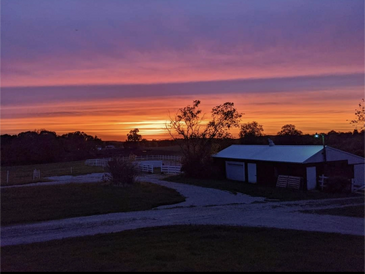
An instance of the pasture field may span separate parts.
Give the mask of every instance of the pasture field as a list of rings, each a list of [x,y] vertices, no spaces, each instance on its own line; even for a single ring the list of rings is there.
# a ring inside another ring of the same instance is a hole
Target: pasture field
[[[2,189],[1,194],[1,226],[44,221],[109,213],[148,210],[161,205],[173,204],[185,201],[185,198],[175,190],[149,183],[140,182],[126,187],[116,187],[99,183],[81,184],[72,184],[45,186],[40,186],[9,188]]]
[[[104,168],[100,167],[86,166],[84,160],[80,161],[64,162],[55,163],[14,166],[6,167],[8,166],[1,167],[1,186],[12,185],[27,184],[37,182],[47,181],[45,177],[53,176],[72,175],[83,175],[93,173],[100,173],[104,172]],[[40,170],[40,179],[33,180],[33,172],[35,169]],[[9,170],[9,178],[6,177]]]

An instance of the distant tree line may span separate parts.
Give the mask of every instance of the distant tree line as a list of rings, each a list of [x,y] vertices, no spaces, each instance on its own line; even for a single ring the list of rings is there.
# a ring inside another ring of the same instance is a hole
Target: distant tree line
[[[211,163],[211,155],[233,144],[268,144],[269,137],[276,145],[322,145],[322,139],[314,138],[314,135],[305,134],[300,130],[296,129],[295,125],[289,124],[284,125],[276,135],[265,135],[263,126],[255,121],[239,125],[242,114],[237,111],[231,101],[212,108],[211,119],[207,124],[203,123],[204,115],[199,108],[200,100],[195,100],[193,104],[179,109],[174,117],[170,117],[170,121],[166,124],[166,128],[173,140],[156,140],[148,141],[139,134],[139,129],[135,128],[127,134],[127,140],[124,144],[124,149],[99,150],[106,143],[97,137],[78,131],[58,136],[55,132],[44,130],[39,130],[23,132],[17,135],[1,134],[1,165],[19,165],[82,160],[90,158],[104,157],[125,156],[132,154],[147,153],[148,147],[161,147],[175,145],[180,145],[180,151],[183,156],[183,169],[190,177],[198,177],[202,174],[214,174]],[[325,144],[360,156],[364,157],[364,99],[359,104],[359,108],[355,110],[355,119],[349,122],[357,128],[352,132],[337,132],[333,130],[327,133],[323,133]],[[228,131],[234,127],[240,127],[239,139],[234,139]]]
[[[296,129],[295,125],[289,124],[284,125],[276,135],[263,135],[263,126],[259,124],[255,121],[241,125],[240,142],[242,144],[268,144],[268,139],[273,140],[275,144],[280,145],[323,145],[322,138],[315,138],[313,134],[303,134],[301,130]],[[364,157],[364,130],[359,131],[355,129],[353,132],[339,132],[332,130],[327,133],[319,133],[324,135],[324,141],[326,145],[346,151],[359,156]]]
[[[94,137],[79,131],[58,136],[55,132],[44,130],[39,130],[35,131],[29,131],[20,133],[17,135],[1,135],[1,165],[18,165],[48,163],[66,161],[72,161],[81,160],[93,157],[97,151],[97,146],[103,144],[103,141],[96,136]]]

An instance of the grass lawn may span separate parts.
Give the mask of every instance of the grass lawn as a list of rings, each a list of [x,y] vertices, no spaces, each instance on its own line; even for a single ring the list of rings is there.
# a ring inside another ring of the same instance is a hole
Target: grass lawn
[[[307,213],[315,214],[332,215],[345,216],[350,217],[354,217],[365,218],[365,210],[364,206],[345,206],[347,207],[329,209],[313,210],[308,210],[302,211],[300,212]]]
[[[7,272],[68,272],[75,271],[102,272],[121,271],[148,272],[187,271],[192,272],[219,271],[282,272],[286,271],[297,272],[364,272],[364,237],[339,234],[260,228],[213,226],[170,226],[172,227],[146,228],[116,233],[61,240],[25,245],[2,247],[1,254],[2,271]]]
[[[230,191],[234,193],[241,193],[256,197],[265,197],[268,199],[273,199],[283,201],[308,200],[309,199],[325,199],[329,198],[350,197],[362,197],[364,200],[364,195],[356,194],[334,193],[328,193],[316,191],[307,191],[290,189],[286,189],[264,186],[253,184],[241,182],[237,182],[228,180],[208,179],[197,179],[187,178],[181,175],[175,175],[164,178],[164,180],[174,182],[187,184],[224,190]]]
[[[81,175],[93,173],[99,173],[104,172],[103,167],[86,166],[84,161],[74,161],[72,162],[65,162],[45,164],[26,165],[22,166],[1,167],[1,185],[15,185],[33,183],[33,173],[34,169],[40,170],[41,177],[41,181],[45,181],[44,177],[54,176],[69,175]],[[7,171],[9,171],[9,183],[7,183]]]
[[[178,203],[186,200],[175,190],[149,183],[137,183],[128,187],[113,187],[95,183],[93,184],[73,184],[46,186],[7,188],[1,190],[1,226],[7,225],[34,222],[67,218],[119,212],[146,210],[162,205]]]

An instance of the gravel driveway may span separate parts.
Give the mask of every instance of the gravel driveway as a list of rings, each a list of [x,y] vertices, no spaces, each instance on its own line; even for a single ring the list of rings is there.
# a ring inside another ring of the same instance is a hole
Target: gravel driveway
[[[164,181],[153,175],[139,177],[141,180],[175,189],[186,197],[186,201],[178,204],[157,207],[152,210],[133,212],[107,214],[73,218],[22,225],[7,226],[1,228],[1,246],[5,246],[47,241],[57,239],[116,232],[140,228],[170,225],[224,225],[279,228],[347,234],[365,236],[364,225],[364,218],[360,218],[301,213],[298,211],[310,209],[320,209],[338,207],[346,201],[356,202],[356,198],[350,198],[318,200],[287,202],[276,202],[268,201],[261,197],[253,197],[242,194],[235,194],[225,191]],[[79,176],[67,176],[53,177],[55,181],[41,184],[54,184],[75,182],[80,183],[101,180],[102,174],[91,174]]]

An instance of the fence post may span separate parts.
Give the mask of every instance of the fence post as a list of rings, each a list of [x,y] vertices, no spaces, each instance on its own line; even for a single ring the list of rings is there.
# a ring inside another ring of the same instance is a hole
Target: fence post
[[[354,180],[352,177],[351,182],[351,193],[355,192],[354,191]]]
[[[7,170],[7,185],[9,182],[9,170]]]

